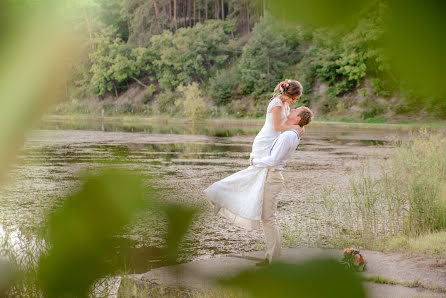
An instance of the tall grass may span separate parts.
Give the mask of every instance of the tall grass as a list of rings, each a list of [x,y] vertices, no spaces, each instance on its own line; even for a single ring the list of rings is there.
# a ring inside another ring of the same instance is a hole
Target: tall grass
[[[40,255],[46,247],[44,240],[25,229],[19,230],[2,230],[3,232],[0,236],[0,259],[3,258],[8,262],[14,272],[11,275],[12,279],[12,283],[8,288],[6,292],[2,294],[8,297],[40,297],[41,295],[38,283],[38,276],[37,267]]]
[[[446,137],[440,133],[432,133],[425,130],[412,134],[410,140],[406,142],[395,142],[395,148],[390,157],[376,164],[363,166],[355,175],[351,177],[349,186],[345,188],[333,187],[328,187],[321,196],[313,198],[321,203],[321,208],[313,211],[321,214],[317,223],[318,229],[322,229],[324,235],[328,236],[330,245],[339,246],[352,244],[371,249],[380,249],[385,245],[385,241],[393,236],[417,237],[431,233],[446,230],[446,197],[445,193],[446,177]]]

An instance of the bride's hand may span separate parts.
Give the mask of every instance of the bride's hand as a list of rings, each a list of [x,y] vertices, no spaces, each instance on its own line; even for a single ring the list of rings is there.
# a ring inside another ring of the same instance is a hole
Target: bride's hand
[[[291,129],[295,129],[298,132],[299,136],[299,138],[302,137],[302,136],[305,132],[305,128],[300,126],[301,125],[294,125],[292,126],[293,128]]]

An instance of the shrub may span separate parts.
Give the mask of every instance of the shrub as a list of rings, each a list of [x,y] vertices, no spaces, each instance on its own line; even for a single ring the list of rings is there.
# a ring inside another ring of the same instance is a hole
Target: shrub
[[[391,96],[391,92],[390,92],[384,88],[384,84],[383,84],[382,80],[378,79],[372,79],[371,82],[373,92],[378,96],[387,98]]]
[[[159,94],[157,102],[157,107],[159,112],[162,113],[166,113],[172,115],[176,114],[179,110],[179,109],[175,104],[175,102],[179,96],[178,94],[170,91],[167,91],[160,94]]]
[[[150,85],[146,90],[144,94],[144,96],[143,103],[145,104],[151,99],[153,95],[156,90],[156,86],[154,85]]]
[[[178,87],[178,91],[183,94],[183,97],[178,98],[175,102],[175,105],[183,108],[184,113],[189,120],[195,121],[203,119],[208,115],[208,111],[205,103],[203,97],[200,96],[200,92],[198,84],[194,82],[191,85],[187,86],[182,85]]]
[[[370,99],[371,97],[370,92],[369,94],[367,88],[360,88],[362,89],[358,89],[358,93],[362,96],[367,99]]]
[[[121,112],[127,114],[134,114],[135,112],[135,108],[133,104],[128,102],[124,102],[126,103],[123,103],[120,107]]]
[[[327,97],[325,98],[319,102],[319,109],[321,113],[326,114],[336,109],[337,106],[339,101],[338,98],[334,97]]]
[[[380,114],[384,113],[385,110],[383,105],[381,105],[375,102],[373,102],[368,106],[367,110],[363,111],[361,114],[362,119],[366,119],[373,118]]]
[[[225,70],[218,72],[215,78],[211,79],[210,84],[209,92],[211,97],[216,105],[220,106],[228,103],[236,88],[237,84],[234,72],[231,70]]]

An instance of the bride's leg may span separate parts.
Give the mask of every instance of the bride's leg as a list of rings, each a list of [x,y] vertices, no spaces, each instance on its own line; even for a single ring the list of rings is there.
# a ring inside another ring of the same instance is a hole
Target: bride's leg
[[[271,262],[273,258],[278,258],[281,254],[280,235],[276,219],[276,214],[278,198],[280,192],[282,188],[283,183],[283,179],[281,171],[277,171],[269,170],[268,173],[265,184],[262,211],[262,224],[265,236],[266,248],[266,253],[265,258]]]

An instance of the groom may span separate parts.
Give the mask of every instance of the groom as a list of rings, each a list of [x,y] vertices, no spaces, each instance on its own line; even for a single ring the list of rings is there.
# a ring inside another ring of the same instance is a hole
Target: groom
[[[250,159],[250,164],[256,167],[267,167],[269,168],[265,184],[261,219],[266,241],[266,251],[265,260],[255,265],[260,266],[267,265],[280,256],[281,252],[280,235],[276,220],[276,215],[278,196],[282,188],[283,182],[283,177],[281,172],[292,155],[299,145],[300,138],[297,130],[290,130],[282,133],[274,142],[271,148],[269,156],[257,159]],[[296,109],[292,109],[285,124],[292,125],[299,125],[302,127],[310,123],[313,118],[313,113],[309,108],[301,107]]]

